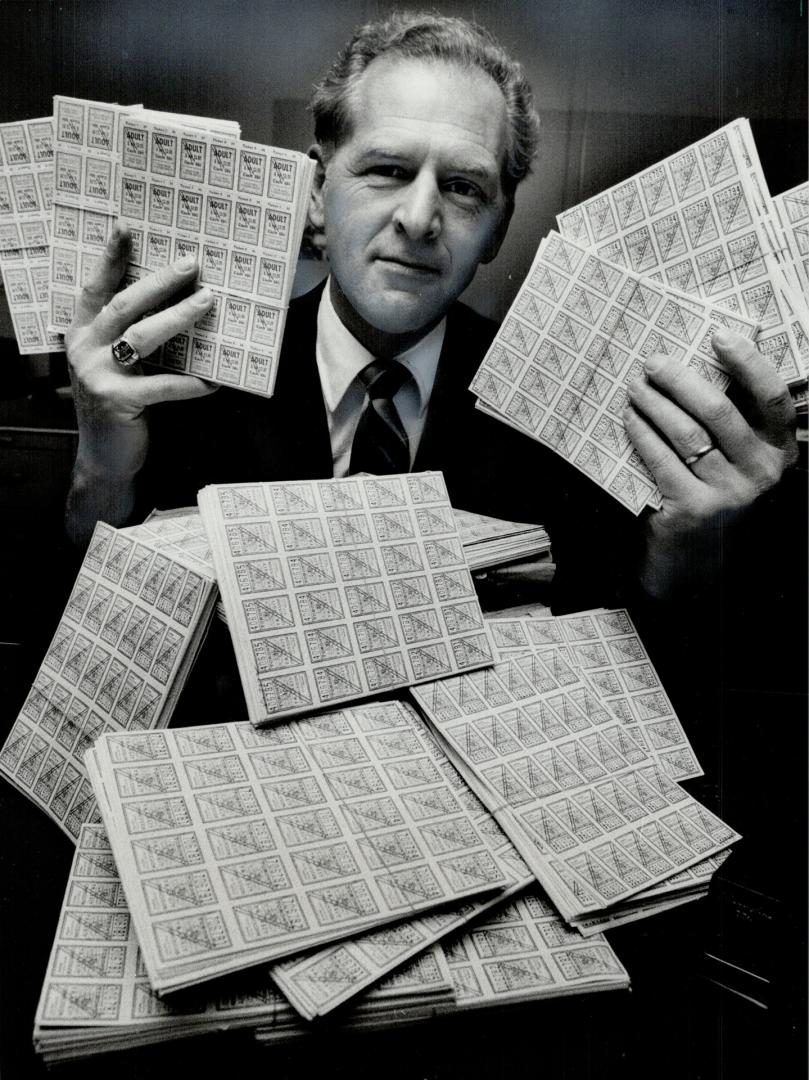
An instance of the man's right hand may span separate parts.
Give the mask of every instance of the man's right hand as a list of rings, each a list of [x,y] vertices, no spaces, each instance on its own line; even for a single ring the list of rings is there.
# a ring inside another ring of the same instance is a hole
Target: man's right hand
[[[149,404],[173,400],[183,400],[209,394],[218,388],[192,376],[163,373],[144,376],[138,364],[128,368],[121,366],[112,356],[112,345],[121,335],[145,358],[171,337],[191,327],[210,308],[214,295],[205,288],[153,315],[141,317],[192,284],[197,267],[192,259],[178,261],[117,293],[126,268],[130,247],[128,233],[116,227],[101,259],[79,297],[75,319],[65,337],[79,431],[79,445],[67,507],[67,529],[77,543],[87,542],[98,518],[118,526],[128,519],[134,504],[134,480],[145,459],[149,436],[144,411]]]

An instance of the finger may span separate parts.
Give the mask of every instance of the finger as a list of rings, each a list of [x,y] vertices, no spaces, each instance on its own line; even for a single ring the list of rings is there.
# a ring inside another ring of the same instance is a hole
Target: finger
[[[751,438],[758,446],[759,438],[727,395],[680,362],[653,355],[646,362],[646,372],[651,384],[683,412],[694,426],[694,438],[700,438],[699,427],[708,435],[695,448],[690,440],[680,456],[687,457],[709,442],[718,444],[731,461],[742,463],[748,459],[751,451]],[[646,413],[657,426],[658,415]],[[669,438],[670,432],[661,427],[661,431]],[[675,443],[675,449],[681,450]]]
[[[153,375],[134,378],[127,388],[128,396],[134,404],[143,407],[168,401],[186,400],[210,395],[220,389],[219,385],[208,383],[194,376],[158,373]]]
[[[644,378],[633,381],[628,388],[628,397],[631,404],[668,442],[680,459],[685,459],[704,450],[706,446],[714,445],[714,440],[703,425],[697,421],[674,401],[658,391],[654,386]],[[752,432],[748,432],[751,437],[755,437]]]
[[[131,247],[131,238],[125,224],[116,222],[112,229],[110,237],[87,282],[79,293],[74,320],[74,326],[88,325],[111,299],[120,285],[128,260]]]
[[[630,404],[624,409],[623,420],[627,433],[635,448],[653,475],[663,496],[675,499],[686,499],[698,489],[704,489],[710,481],[718,479],[718,471],[724,459],[717,449],[694,464],[701,467],[701,476],[689,468],[668,443],[641,414]]]
[[[210,289],[204,288],[165,310],[147,317],[126,328],[124,335],[127,342],[143,357],[147,357],[161,345],[177,334],[189,328],[202,317],[212,304],[214,297]]]
[[[183,287],[187,287],[193,279],[197,266],[193,256],[188,256],[170,265],[161,269],[134,283],[124,290],[114,295],[95,319],[93,331],[97,341],[102,344],[110,344],[145,313],[161,305]]]
[[[712,344],[720,360],[734,379],[745,391],[757,410],[765,437],[776,446],[782,447],[793,442],[796,419],[795,411],[789,391],[784,381],[758,351],[753,342],[739,334],[723,328],[713,335]]]

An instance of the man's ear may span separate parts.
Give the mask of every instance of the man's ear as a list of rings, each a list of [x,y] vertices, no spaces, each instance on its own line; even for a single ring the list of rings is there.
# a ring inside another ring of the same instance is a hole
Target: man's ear
[[[507,232],[510,223],[514,208],[514,199],[507,199],[499,222],[484,250],[483,256],[480,263],[485,264],[491,262],[497,255]]]
[[[323,203],[323,189],[326,173],[326,155],[320,143],[314,143],[307,151],[309,157],[315,161],[316,165],[309,209],[309,218],[315,230],[322,231],[325,226],[325,217]]]

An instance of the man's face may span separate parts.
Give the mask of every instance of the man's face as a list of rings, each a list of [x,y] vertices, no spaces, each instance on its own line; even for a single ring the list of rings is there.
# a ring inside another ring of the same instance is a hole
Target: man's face
[[[357,87],[352,102],[353,132],[328,159],[322,188],[315,194],[315,211],[325,228],[327,249],[333,274],[347,302],[372,328],[387,334],[408,334],[435,323],[466,287],[480,263],[495,257],[508,218],[501,180],[507,129],[505,101],[493,80],[480,70],[465,71],[453,64],[384,58],[372,62]]]

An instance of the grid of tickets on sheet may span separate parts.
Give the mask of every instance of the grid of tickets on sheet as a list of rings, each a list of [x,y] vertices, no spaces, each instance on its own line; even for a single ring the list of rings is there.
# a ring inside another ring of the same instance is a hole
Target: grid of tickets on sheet
[[[36,1016],[34,1036],[36,1050],[51,1062],[216,1030],[267,1025],[276,1038],[304,1035],[308,1029],[283,996],[269,982],[264,968],[186,993],[180,1003],[158,999],[146,977],[131,920],[109,843],[101,826],[85,824],[80,833]],[[352,1011],[352,1018],[404,1010],[413,1005],[453,999],[451,980],[441,950],[434,946],[364,994]]]
[[[223,983],[186,993],[180,1003],[160,999],[150,985],[141,960],[131,918],[106,834],[101,826],[85,824],[80,833],[36,1015],[34,1038],[37,1051],[50,1062],[215,1030],[261,1026],[261,1039],[271,1041],[300,1036],[310,1030],[283,996],[268,983],[264,968],[238,974]],[[453,936],[446,946],[449,968],[441,946],[428,947],[351,1003],[341,1022],[348,1027],[389,1024],[428,1009],[425,1015],[503,1001],[537,999],[561,994],[627,987],[628,976],[605,940],[587,942],[567,929],[536,887],[517,900],[501,902],[492,921]],[[367,941],[367,955],[373,952],[376,934],[357,939]],[[390,949],[394,937],[379,946]]]
[[[248,723],[102,736],[87,754],[86,762],[132,914],[147,971],[155,991],[178,988],[262,961],[275,959],[447,903],[506,886],[512,880],[474,824],[473,815],[460,805],[443,770],[436,768],[429,731],[408,705],[391,702],[298,720],[258,732]],[[390,820],[389,829],[369,829],[371,809]]]
[[[194,256],[200,267],[199,281],[214,290],[214,305],[191,330],[173,337],[150,362],[265,395],[271,395],[297,256],[305,221],[315,162],[301,153],[240,141],[238,124],[197,117],[182,117],[58,96],[54,101],[55,141],[55,180],[50,314],[53,328],[64,330],[72,321],[77,294],[95,264],[116,216],[127,225],[132,241],[128,282],[184,256]]]
[[[281,483],[208,486],[199,493],[199,504],[209,540],[251,721],[258,724],[277,718],[352,700],[492,663],[493,653],[441,473],[414,474]]]
[[[487,669],[412,688],[411,692],[440,738],[450,758],[517,847],[561,913],[569,922],[616,904],[723,849],[739,836],[672,781],[571,667],[561,679],[537,653],[525,653]]]
[[[533,614],[531,618],[499,616],[487,620],[499,659],[533,650],[539,653],[559,678],[559,657],[572,666],[623,723],[634,739],[655,758],[674,780],[695,778],[702,773],[681,723],[627,611],[602,609],[556,617],[545,611]]]
[[[508,838],[451,765],[442,751],[434,741],[429,748],[435,765],[446,777],[459,804],[470,813],[475,827],[485,839],[510,877],[510,884],[481,899],[469,900],[336,943],[325,948],[272,965],[270,974],[285,996],[307,1020],[325,1014],[347,1001],[400,965],[514,893],[534,882],[534,877]],[[365,807],[364,825],[369,832],[379,832],[389,826],[389,819],[375,802]],[[434,833],[450,851],[455,841],[442,822],[437,821]]]
[[[714,133],[602,193],[557,215],[561,235],[595,251],[603,258],[742,314],[761,326],[756,346],[788,382],[805,379],[809,365],[806,343],[809,295],[794,287],[783,259],[785,243],[747,119],[738,119]]]
[[[57,335],[48,329],[48,313],[49,243],[53,188],[53,123],[50,116],[14,123],[0,124],[0,271],[20,353],[28,354],[63,351],[64,347]]]
[[[728,382],[710,343],[713,333],[723,325],[752,338],[757,328],[753,320],[646,279],[552,232],[541,243],[529,273],[470,386],[479,399],[478,407],[557,452],[637,516],[646,506],[658,507],[662,499],[653,477],[628,438],[622,419],[629,383],[644,373],[644,359],[658,352],[678,360],[721,388]]]
[[[47,813],[75,840],[82,822],[95,817],[96,803],[82,761],[88,748],[102,732],[152,728],[166,724],[197,653],[213,611],[216,589],[212,575],[179,553],[160,552],[151,542],[149,525],[119,531],[99,521],[58,627],[30,690],[0,754],[0,772]]]

